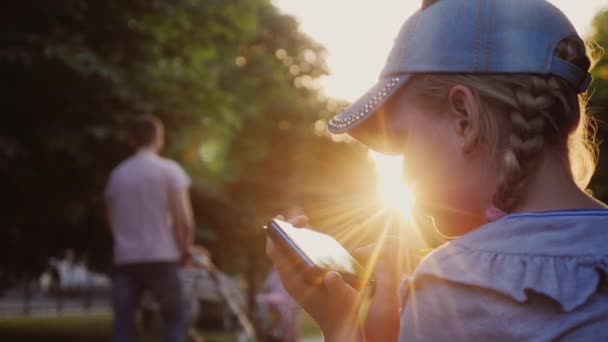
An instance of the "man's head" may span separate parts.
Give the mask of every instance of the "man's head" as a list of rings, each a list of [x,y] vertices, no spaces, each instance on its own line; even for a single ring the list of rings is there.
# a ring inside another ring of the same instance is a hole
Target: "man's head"
[[[146,149],[151,149],[156,152],[159,152],[164,146],[164,128],[160,119],[152,115],[141,115],[135,119],[131,126],[129,136],[130,143],[135,150]]]

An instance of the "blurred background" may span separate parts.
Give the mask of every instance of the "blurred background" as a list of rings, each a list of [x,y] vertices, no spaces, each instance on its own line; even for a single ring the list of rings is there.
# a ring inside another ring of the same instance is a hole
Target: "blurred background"
[[[39,315],[66,315],[73,309],[104,316],[95,328],[80,316],[69,323],[82,326],[87,341],[107,339],[108,311],[103,290],[73,299],[68,292],[47,298],[40,294],[40,278],[53,258],[81,265],[104,288],[111,263],[111,237],[106,223],[103,190],[111,169],[131,153],[127,143],[127,123],[140,113],[154,113],[166,124],[167,144],[164,155],[181,163],[193,179],[192,199],[197,225],[197,241],[209,248],[214,263],[241,288],[251,314],[256,293],[270,266],[264,252],[264,223],[275,214],[307,213],[314,228],[331,233],[350,248],[376,240],[379,227],[392,217],[383,189],[398,186],[400,161],[372,154],[347,137],[328,134],[325,121],[345,107],[375,81],[402,21],[417,9],[418,1],[185,0],[181,1],[157,0],[49,0],[45,1],[4,1],[0,6],[0,235],[0,340],[27,340],[28,334],[39,333],[52,340],[53,326]],[[576,2],[555,0],[587,40],[608,48],[608,0]],[[590,105],[597,120],[598,141],[608,138],[608,57],[601,58],[595,69]],[[608,148],[604,148],[590,190],[600,199],[608,202]],[[433,230],[405,228],[413,247],[433,246],[442,241]],[[316,335],[314,328],[305,327],[303,335]],[[31,326],[52,326],[46,332]],[[55,340],[79,340],[62,336]],[[26,323],[21,315],[33,316]]]

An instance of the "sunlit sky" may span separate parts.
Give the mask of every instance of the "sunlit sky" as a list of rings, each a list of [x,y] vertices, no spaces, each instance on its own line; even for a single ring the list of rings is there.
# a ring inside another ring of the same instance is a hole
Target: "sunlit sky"
[[[375,83],[396,35],[404,20],[419,8],[421,0],[276,0],[272,1],[285,13],[294,15],[301,24],[301,30],[325,46],[328,51],[328,64],[331,74],[320,81],[321,85],[329,96],[353,101]],[[574,24],[581,35],[586,38],[591,32],[591,21],[595,13],[608,7],[608,0],[549,0],[561,8]]]

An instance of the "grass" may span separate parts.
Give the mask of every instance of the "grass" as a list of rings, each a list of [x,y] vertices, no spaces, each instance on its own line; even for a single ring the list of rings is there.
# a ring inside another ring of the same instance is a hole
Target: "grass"
[[[0,317],[0,341],[29,342],[39,341],[50,342],[105,342],[109,341],[112,317],[107,315],[75,315],[53,316],[22,316]],[[301,317],[300,328],[300,336],[305,337],[320,335],[320,330],[314,321],[304,312]],[[204,332],[205,342],[228,342],[234,340],[234,335],[229,333]],[[156,337],[144,333],[139,328],[137,342],[146,342],[159,341]]]
[[[110,315],[80,315],[76,316],[66,315],[64,316],[48,316],[50,317],[38,316],[34,317],[26,316],[0,317],[0,341],[31,342],[37,341],[54,342],[105,342],[109,341],[110,335],[111,323],[112,319]],[[233,335],[228,333],[207,333],[203,335],[207,342],[224,342],[233,341]],[[137,342],[146,342],[159,341],[156,337],[144,333],[138,328]]]

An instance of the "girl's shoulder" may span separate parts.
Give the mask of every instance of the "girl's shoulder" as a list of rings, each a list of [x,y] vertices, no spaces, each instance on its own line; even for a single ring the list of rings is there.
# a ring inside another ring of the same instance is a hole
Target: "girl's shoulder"
[[[445,280],[455,284],[468,285],[499,292],[521,303],[527,301],[529,290],[551,298],[559,303],[563,311],[567,312],[575,309],[585,303],[597,290],[600,283],[608,274],[608,210],[570,210],[509,215],[499,220],[485,225],[477,230],[444,245],[428,255],[420,264],[413,276],[412,281],[428,277]]]

